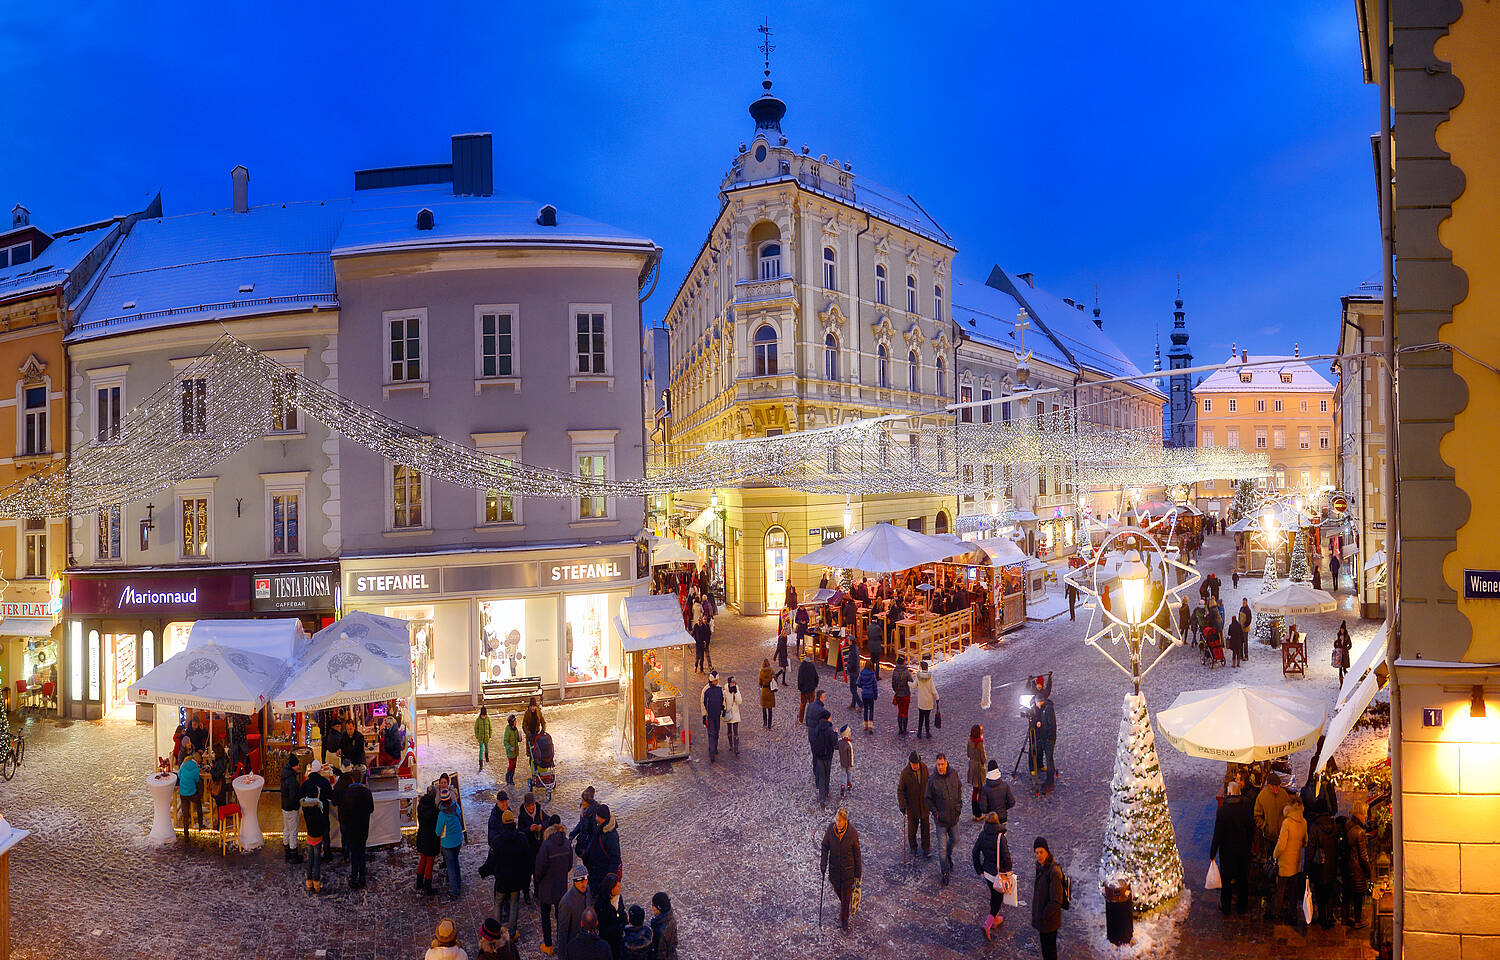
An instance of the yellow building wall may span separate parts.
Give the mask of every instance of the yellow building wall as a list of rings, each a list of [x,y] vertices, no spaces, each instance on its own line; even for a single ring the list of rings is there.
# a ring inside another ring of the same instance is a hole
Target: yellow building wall
[[[1273,467],[1284,466],[1286,470],[1286,490],[1291,491],[1300,487],[1300,470],[1305,467],[1310,470],[1310,489],[1316,489],[1322,484],[1321,470],[1328,469],[1330,485],[1338,486],[1338,437],[1335,423],[1333,390],[1318,393],[1296,392],[1259,392],[1239,395],[1218,393],[1197,396],[1197,443],[1202,447],[1205,430],[1213,430],[1213,446],[1226,447],[1229,427],[1239,427],[1239,448],[1249,451],[1266,453]],[[1219,480],[1207,494],[1232,498],[1233,485]],[[1267,446],[1262,452],[1254,446],[1258,426],[1266,429]],[[1309,429],[1309,450],[1299,450],[1298,430],[1304,427]],[[1285,428],[1286,445],[1282,450],[1274,447],[1274,429]],[[1328,431],[1329,448],[1319,448],[1319,428]],[[1265,400],[1266,411],[1256,412],[1257,400]],[[1282,400],[1284,410],[1279,413],[1273,408],[1276,400]],[[1237,411],[1228,411],[1230,397],[1237,401]],[[1212,399],[1212,410],[1204,410],[1204,402]],[[1302,412],[1299,405],[1305,400],[1309,411]],[[1320,402],[1328,405],[1326,412],[1320,410]]]

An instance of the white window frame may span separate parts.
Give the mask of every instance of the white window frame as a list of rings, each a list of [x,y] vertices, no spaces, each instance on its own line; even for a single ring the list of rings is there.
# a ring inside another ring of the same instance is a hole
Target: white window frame
[[[993,404],[988,401],[993,401],[993,392],[991,388],[987,387],[981,387],[980,392],[980,400],[985,404],[979,408],[980,414],[980,421],[987,424],[993,422]]]
[[[265,545],[265,554],[269,559],[306,557],[308,504],[306,491],[308,471],[290,471],[260,474],[263,490]],[[297,550],[280,553],[274,553],[274,539],[273,498],[279,495],[295,495],[297,499],[298,516],[297,529],[298,537]]]
[[[523,462],[523,447],[526,430],[518,431],[475,433],[471,434],[471,442],[476,449],[491,455],[508,459],[515,463]],[[511,494],[512,508],[512,520],[489,522],[485,517],[485,503],[488,491],[479,488],[476,492],[476,519],[474,527],[476,532],[486,531],[520,529],[524,528],[523,505],[524,498],[517,494]]]
[[[619,433],[619,429],[585,429],[567,431],[571,443],[570,472],[576,476],[580,457],[601,455],[605,456],[605,479],[614,479],[616,467],[616,441]],[[588,525],[618,522],[616,498],[603,497],[603,515],[587,517],[582,516],[582,497],[573,497],[571,525]]]
[[[126,531],[128,529],[127,504],[118,504],[108,506],[94,512],[92,528],[92,539],[94,546],[94,558],[96,563],[109,564],[121,563],[125,561],[128,550]],[[100,549],[99,532],[100,524],[106,510],[118,513],[120,534],[120,555],[112,558]]]
[[[1318,448],[1324,450],[1331,449],[1331,428],[1321,427],[1318,430]]]
[[[1271,432],[1273,449],[1286,449],[1286,434],[1285,427],[1277,426],[1272,428]]]
[[[940,322],[943,318],[942,304],[943,302],[943,287],[939,284],[934,284],[933,289],[933,319]]]
[[[1266,428],[1255,428],[1255,449],[1260,450],[1268,449],[1269,442],[1268,437],[1268,433]]]
[[[1230,426],[1226,428],[1226,447],[1233,449],[1240,449],[1240,428],[1237,426]]]
[[[890,389],[890,362],[889,349],[883,342],[877,345],[876,360],[876,369],[877,388],[882,389]]]
[[[18,566],[18,572],[23,579],[44,579],[48,576],[49,530],[49,521],[42,517],[39,529],[29,529],[28,524],[33,521],[26,519],[19,520],[22,557]],[[40,540],[40,545],[36,552],[38,557],[40,569],[34,570],[31,563],[33,555],[33,542],[36,538]]]
[[[907,380],[908,392],[916,394],[921,392],[921,368],[920,355],[914,350],[909,350],[908,355],[908,376]]]
[[[39,383],[28,383],[24,381],[18,381],[15,397],[17,417],[16,457],[45,457],[51,455],[52,406],[53,394],[51,388],[50,376],[44,375]],[[40,388],[43,392],[44,402],[39,411],[42,418],[40,436],[41,445],[39,449],[28,451],[26,447],[27,440],[31,433],[28,409],[26,405],[26,390]]]
[[[888,267],[883,263],[877,263],[875,271],[875,302],[879,305],[888,305]]]
[[[173,502],[174,508],[172,521],[175,538],[173,549],[178,559],[186,561],[211,562],[215,553],[215,535],[216,529],[214,492],[218,477],[186,479],[173,487]],[[185,500],[207,499],[206,510],[208,521],[205,554],[184,555],[182,551],[183,538],[182,506]]]
[[[756,276],[758,280],[765,281],[778,279],[785,274],[782,268],[783,258],[785,254],[784,245],[781,239],[777,237],[762,241],[758,246],[756,252]],[[778,252],[773,256],[767,256],[764,252],[766,245],[775,244]],[[773,265],[775,268],[774,273],[769,273],[767,267]]]
[[[1256,399],[1256,412],[1265,412],[1266,408],[1266,403],[1264,399]]]
[[[295,426],[283,429],[275,429],[275,412],[274,407],[268,413],[265,438],[275,440],[285,440],[307,436],[302,418],[302,412],[292,407],[292,412],[295,418]],[[263,351],[265,355],[300,375],[305,375],[307,348],[289,348]]]
[[[826,245],[822,250],[823,282],[824,289],[828,291],[838,291],[838,254],[836,248]]]
[[[1228,398],[1228,412],[1237,412],[1237,398]]]
[[[1214,448],[1215,432],[1212,427],[1201,428],[1199,446],[1205,448]]]
[[[946,397],[946,363],[940,355],[935,361],[935,384],[937,396]]]
[[[1322,399],[1319,402],[1320,406],[1319,413],[1327,413],[1329,401],[1326,399]]]
[[[1298,428],[1298,450],[1308,450],[1312,449],[1312,441],[1311,428],[1303,426]]]
[[[90,427],[88,435],[90,442],[101,443],[112,442],[114,438],[100,440],[99,435],[100,422],[98,408],[99,392],[103,390],[119,389],[118,408],[119,427],[123,430],[123,421],[128,408],[126,383],[129,364],[90,369],[85,372],[85,379],[88,386],[89,420]]]
[[[606,384],[613,392],[614,380],[613,354],[614,346],[612,319],[612,303],[569,303],[566,326],[571,390],[575,392],[579,384],[596,383]],[[577,370],[578,358],[576,324],[579,313],[602,313],[604,322],[604,371],[581,373]]]
[[[1202,410],[1206,413],[1212,412],[1212,398],[1204,398]]]
[[[426,307],[411,308],[383,311],[380,333],[381,343],[383,396],[387,399],[395,392],[406,391],[420,391],[424,398],[428,396],[430,389],[431,355],[428,319],[428,311]],[[392,371],[393,360],[390,327],[392,321],[418,319],[419,376],[413,379],[395,378]]]
[[[750,334],[751,375],[755,377],[768,376],[777,376],[780,368],[779,358],[780,332],[776,324],[767,319],[759,321]],[[769,362],[763,370],[761,362],[761,351],[768,345],[758,339],[761,329],[769,329],[774,336],[769,345]]]
[[[916,281],[915,275],[909,273],[907,276],[907,312],[913,314],[918,312]]]
[[[510,386],[514,392],[519,392],[521,385],[521,342],[520,331],[521,321],[518,303],[502,304],[479,304],[474,307],[474,395],[479,395],[485,386]],[[486,376],[484,372],[484,343],[483,320],[486,315],[510,315],[510,345],[511,373],[507,375]]]
[[[1273,402],[1273,412],[1284,412],[1284,401],[1281,399],[1275,399]]]
[[[840,357],[841,341],[835,333],[827,333],[824,338],[823,361],[823,372],[825,380],[831,382],[840,382],[841,359]]]
[[[418,525],[397,527],[394,522],[395,504],[394,496],[395,486],[394,482],[396,468],[401,465],[389,461],[384,467],[384,483],[385,484],[383,534],[396,536],[431,533],[433,529],[431,515],[432,483],[431,475],[418,471],[421,483],[421,495],[419,504],[422,514],[422,523]]]

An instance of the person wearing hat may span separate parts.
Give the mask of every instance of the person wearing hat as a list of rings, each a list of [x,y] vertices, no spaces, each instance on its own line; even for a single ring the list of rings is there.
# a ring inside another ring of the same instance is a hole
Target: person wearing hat
[[[675,915],[669,894],[659,891],[652,896],[653,915],[650,920],[655,948],[654,960],[677,960],[677,927]]]
[[[510,786],[515,786],[515,771],[519,755],[520,733],[517,727],[517,719],[514,713],[508,715],[507,725],[503,733],[503,740],[507,763],[507,772],[505,778],[505,783]]]
[[[468,960],[467,954],[458,944],[457,924],[450,918],[444,917],[437,924],[431,946],[424,955],[424,960]]]
[[[567,960],[572,943],[579,933],[584,912],[589,909],[588,886],[588,870],[581,864],[577,864],[569,871],[569,887],[559,902],[557,910],[556,951],[558,957]]]
[[[601,886],[606,875],[613,873],[619,875],[622,866],[621,851],[616,822],[607,804],[596,804],[594,812],[596,825],[582,859],[588,871],[591,885],[596,888]]]
[[[862,859],[858,834],[850,822],[847,810],[840,806],[833,822],[827,828],[822,842],[820,860],[820,875],[832,885],[840,903],[840,926],[847,932],[854,885],[862,876]]]
[[[580,803],[580,817],[574,828],[569,831],[569,838],[574,844],[574,851],[581,857],[588,846],[595,828],[596,822],[594,811],[596,805],[595,788],[591,785],[582,791]]]
[[[1061,926],[1064,889],[1062,872],[1052,855],[1047,840],[1039,835],[1034,841],[1034,852],[1037,865],[1031,907],[1031,922],[1033,927],[1039,931],[1042,960],[1057,960],[1057,936]]]
[[[474,960],[520,960],[519,953],[513,938],[499,922],[492,918],[485,918],[481,924],[478,933],[478,949]]]
[[[528,887],[531,880],[533,863],[529,846],[518,830],[515,815],[507,809],[503,814],[498,836],[491,840],[488,865],[494,876],[494,897],[492,917],[503,923],[508,921],[511,938],[515,938],[519,921],[521,892]],[[481,870],[481,876],[487,871]]]
[[[898,655],[890,680],[893,693],[893,702],[897,709],[897,729],[900,736],[904,737],[908,734],[909,708],[911,697],[911,689],[912,675],[904,655]]]
[[[724,690],[718,685],[718,672],[712,669],[709,674],[709,681],[702,690],[700,700],[703,721],[707,730],[707,743],[710,762],[716,762],[720,732],[725,710]]]
[[[416,814],[417,830],[415,837],[415,847],[419,857],[416,882],[416,892],[428,895],[433,894],[432,877],[434,862],[441,854],[441,846],[437,832],[438,809],[436,799],[437,787],[430,784],[418,801]]]
[[[1368,815],[1368,803],[1363,800],[1356,800],[1352,805],[1351,814],[1345,826],[1346,852],[1342,866],[1343,906],[1345,924],[1352,928],[1363,928],[1370,922],[1365,919],[1365,908],[1372,874],[1366,836],[1366,823]]]
[[[611,873],[606,875],[603,881],[594,892],[593,908],[599,920],[599,933],[602,940],[609,945],[611,954],[615,957],[621,956],[624,930],[628,920],[618,875]]]
[[[461,894],[462,888],[459,866],[459,853],[464,840],[462,822],[457,812],[457,804],[452,788],[446,785],[439,786],[438,803],[439,812],[436,826],[448,880],[448,898],[455,901]]]
[[[652,928],[646,924],[645,911],[638,904],[629,906],[627,913],[627,923],[623,931],[621,957],[625,960],[655,960],[655,947]]]
[[[985,879],[989,897],[988,913],[981,929],[987,941],[992,939],[993,931],[1003,923],[1002,910],[1004,891],[996,884],[1003,875],[1010,874],[1007,879],[1014,884],[1013,865],[1006,838],[1006,825],[995,811],[989,811],[984,818],[984,825],[971,852],[972,862],[976,873]]]
[[[489,759],[489,744],[492,738],[492,722],[488,715],[486,706],[481,705],[479,713],[474,722],[473,734],[478,748],[478,770],[482,772],[485,761]]]
[[[524,796],[521,808],[517,814],[517,828],[526,841],[528,851],[526,863],[529,874],[535,861],[537,853],[541,845],[542,835],[547,815],[538,802],[534,793],[528,791]],[[531,883],[523,889],[523,900],[527,903],[531,903]]]
[[[917,837],[920,828],[922,854],[924,858],[930,857],[930,824],[925,799],[929,773],[928,769],[915,750],[910,752],[907,765],[902,770],[898,783],[897,795],[899,811],[905,816],[907,844],[911,856],[915,857],[917,850]]]
[[[317,760],[309,765],[309,774],[303,784],[301,805],[306,829],[309,853],[306,866],[305,889],[310,893],[317,893],[322,891],[321,871],[323,859],[326,858],[329,833],[329,811],[332,800],[332,788],[324,775],[325,765]]]
[[[557,914],[560,903],[571,883],[568,878],[573,866],[573,852],[559,817],[553,814],[547,817],[540,846],[534,859],[534,875],[543,937],[541,951],[549,955],[553,953],[552,918]]]
[[[985,778],[981,793],[981,813],[996,813],[1001,824],[1008,822],[1008,811],[1015,806],[1015,802],[1011,789],[1002,776],[997,759],[988,759]]]

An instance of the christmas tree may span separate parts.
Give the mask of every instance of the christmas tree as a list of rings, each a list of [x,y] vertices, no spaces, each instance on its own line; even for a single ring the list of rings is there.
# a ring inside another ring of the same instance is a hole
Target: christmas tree
[[[1255,624],[1255,639],[1265,645],[1274,646],[1282,618],[1262,614],[1257,617]],[[1263,595],[1271,592],[1279,587],[1279,579],[1276,567],[1274,549],[1268,549],[1260,593]]]
[[[1254,480],[1248,479],[1243,479],[1235,482],[1235,496],[1228,513],[1231,523],[1255,512],[1258,506],[1256,489]]]
[[[1144,698],[1137,694],[1124,697],[1108,818],[1100,864],[1101,883],[1124,878],[1129,883],[1137,913],[1156,908],[1177,895],[1183,888],[1182,868],[1166,798],[1165,786]]]
[[[1311,573],[1308,565],[1305,536],[1302,531],[1298,530],[1295,536],[1295,543],[1289,566],[1289,579],[1295,582],[1303,582],[1311,579]]]

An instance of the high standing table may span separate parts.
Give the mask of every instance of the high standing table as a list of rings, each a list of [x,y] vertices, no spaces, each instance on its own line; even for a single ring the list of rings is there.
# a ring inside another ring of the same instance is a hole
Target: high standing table
[[[246,774],[232,780],[232,784],[240,810],[240,845],[242,850],[260,849],[263,845],[263,834],[258,817],[258,803],[266,781],[262,776],[254,774]]]
[[[161,844],[171,842],[177,838],[171,815],[171,803],[178,781],[177,774],[168,772],[153,774],[147,777],[147,784],[153,800],[153,815],[152,828],[148,838],[152,843]]]

